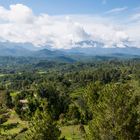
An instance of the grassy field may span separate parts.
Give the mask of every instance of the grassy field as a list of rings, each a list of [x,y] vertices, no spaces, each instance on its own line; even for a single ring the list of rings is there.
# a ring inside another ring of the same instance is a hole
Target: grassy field
[[[5,131],[1,132],[5,135],[12,135],[10,136],[15,135],[15,137],[16,135],[15,140],[19,140],[23,138],[21,137],[24,137],[24,133],[26,132],[20,133],[23,129],[24,129],[28,127],[28,123],[26,121],[22,121],[15,112],[11,110],[10,112],[10,116],[7,122],[4,123],[4,126],[9,127],[9,129]],[[61,132],[61,137],[65,137],[68,140],[82,140],[83,138],[82,134],[80,133],[79,128],[81,126],[77,125],[72,125],[68,126],[63,126],[60,128]],[[85,130],[87,130],[87,126],[83,126],[85,127]]]
[[[84,137],[82,136],[84,136],[83,133],[80,132],[79,129],[80,126],[78,125],[69,125],[71,126],[67,126],[61,127],[61,133],[62,131],[61,136],[66,138],[68,140],[83,140]],[[87,130],[87,126],[85,126],[85,130]]]
[[[6,75],[4,74],[0,74],[0,77],[4,77]]]
[[[6,136],[12,135],[10,136],[17,135],[25,128],[27,128],[27,126],[28,126],[26,121],[21,121],[21,120],[14,111],[10,110],[12,111],[8,111],[10,112],[10,116],[8,120],[2,125],[7,128],[8,128],[5,132],[3,129],[2,134]]]

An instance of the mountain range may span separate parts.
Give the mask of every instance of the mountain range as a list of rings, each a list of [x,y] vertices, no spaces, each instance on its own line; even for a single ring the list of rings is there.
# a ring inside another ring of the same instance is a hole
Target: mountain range
[[[4,56],[23,57],[41,57],[51,59],[58,59],[56,58],[63,59],[70,59],[70,62],[73,55],[74,56],[140,56],[140,48],[128,46],[126,46],[122,48],[117,47],[117,46],[110,48],[105,48],[102,43],[87,41],[83,42],[80,42],[70,49],[63,49],[55,50],[50,49],[50,46],[36,47],[33,45],[29,43],[18,43],[4,42],[0,42],[0,56]],[[83,44],[86,45],[87,47],[83,47]],[[89,45],[91,47],[88,47]]]

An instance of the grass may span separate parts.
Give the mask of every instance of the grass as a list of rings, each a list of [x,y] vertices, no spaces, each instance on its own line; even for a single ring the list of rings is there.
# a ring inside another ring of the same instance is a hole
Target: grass
[[[11,127],[11,128],[7,130],[2,132],[3,134],[8,135],[15,135],[19,133],[19,131],[20,133],[22,129],[27,127],[28,126],[26,121],[22,121],[18,116],[12,109],[10,112],[10,116],[9,119],[2,125],[6,126],[10,125],[11,126],[15,124],[16,124],[15,127]]]
[[[8,135],[6,136],[11,135],[16,135],[16,139],[15,137],[16,140],[21,140],[24,136],[25,132],[21,133],[20,133],[23,129],[28,127],[28,123],[26,121],[22,121],[15,112],[16,111],[10,110],[9,109],[10,115],[10,116],[8,120],[4,123],[4,126],[8,126],[8,125],[12,126],[12,125],[14,126],[9,129],[5,131],[3,131],[3,134]],[[82,135],[79,130],[79,125],[71,125],[67,126],[63,126],[60,128],[61,132],[61,137],[65,137],[68,140],[81,140],[83,139]],[[87,131],[87,126],[84,126],[86,131]],[[16,124],[15,126],[13,125]]]
[[[38,71],[39,74],[46,74],[46,71]]]
[[[0,74],[0,77],[4,77],[6,75],[4,74]]]
[[[69,126],[65,126],[61,127],[61,137],[64,137],[68,140],[82,140],[83,139],[82,135],[79,130],[79,125],[71,125]],[[85,127],[85,130],[87,130],[87,126],[83,126]]]
[[[10,92],[10,96],[15,97],[21,92],[12,92],[11,94]]]
[[[27,123],[26,121],[22,121],[18,116],[15,111],[11,110],[10,113],[11,114],[8,120],[5,124],[16,123],[18,123],[23,124],[23,125]]]

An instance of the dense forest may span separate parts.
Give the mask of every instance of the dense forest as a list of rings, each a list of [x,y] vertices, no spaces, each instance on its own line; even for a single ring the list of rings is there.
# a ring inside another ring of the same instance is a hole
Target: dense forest
[[[140,140],[140,58],[123,59],[108,57],[98,57],[70,62],[62,61],[50,61],[42,58],[22,57],[0,57],[0,140],[79,140]]]

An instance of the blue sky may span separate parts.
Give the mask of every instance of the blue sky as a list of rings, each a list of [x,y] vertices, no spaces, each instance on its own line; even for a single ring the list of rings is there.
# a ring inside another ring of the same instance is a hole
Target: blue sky
[[[41,13],[48,12],[46,13],[54,15],[73,14],[101,14],[111,9],[123,7],[128,7],[129,10],[135,9],[136,7],[140,7],[140,0],[0,0],[0,5],[4,6],[5,7],[9,7],[9,5],[14,4],[21,3],[28,6],[33,9],[34,12],[38,14]]]

